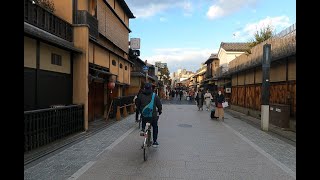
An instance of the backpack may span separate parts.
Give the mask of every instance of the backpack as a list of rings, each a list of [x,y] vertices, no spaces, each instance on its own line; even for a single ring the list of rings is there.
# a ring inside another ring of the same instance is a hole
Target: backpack
[[[153,93],[152,98],[149,104],[148,104],[143,108],[142,112],[142,116],[145,117],[152,117],[153,112],[153,108],[154,102],[155,93]]]

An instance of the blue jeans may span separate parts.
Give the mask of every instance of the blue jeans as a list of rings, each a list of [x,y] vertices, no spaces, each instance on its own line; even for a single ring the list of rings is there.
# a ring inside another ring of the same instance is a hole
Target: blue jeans
[[[159,117],[158,116],[156,117],[149,119],[151,118],[146,118],[142,117],[142,130],[145,130],[146,124],[146,122],[149,122],[151,125],[153,129],[152,131],[153,135],[153,142],[156,142],[157,141],[158,133],[158,121]]]

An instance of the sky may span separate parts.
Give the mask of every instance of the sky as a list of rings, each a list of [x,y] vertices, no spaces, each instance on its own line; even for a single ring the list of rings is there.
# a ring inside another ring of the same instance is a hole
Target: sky
[[[145,60],[152,64],[157,61],[167,63],[170,73],[176,72],[179,68],[189,70],[194,72],[209,58],[212,53],[218,53],[221,42],[248,42],[253,38],[253,34],[258,30],[269,25],[272,27],[274,32],[278,33],[296,22],[296,0],[196,0],[125,0],[128,6],[136,18],[130,20],[129,28],[132,32],[129,34],[129,38],[140,38],[140,59]]]

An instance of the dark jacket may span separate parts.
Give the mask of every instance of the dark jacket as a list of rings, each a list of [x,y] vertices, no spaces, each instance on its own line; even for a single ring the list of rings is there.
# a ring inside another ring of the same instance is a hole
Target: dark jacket
[[[153,91],[151,90],[146,90],[140,94],[137,102],[137,108],[138,108],[140,113],[141,113],[143,108],[148,104],[149,104],[152,98],[152,95]],[[158,117],[157,112],[162,112],[162,105],[160,99],[157,95],[155,95],[154,100],[153,117],[154,118]]]
[[[138,95],[137,93],[137,97],[134,103],[135,103],[135,104],[137,108],[137,102],[140,97],[141,93],[142,95],[143,90],[139,90]]]
[[[225,99],[224,95],[220,94],[222,95],[217,94],[216,97],[216,101],[215,99],[216,107],[218,103],[222,103],[226,100]]]

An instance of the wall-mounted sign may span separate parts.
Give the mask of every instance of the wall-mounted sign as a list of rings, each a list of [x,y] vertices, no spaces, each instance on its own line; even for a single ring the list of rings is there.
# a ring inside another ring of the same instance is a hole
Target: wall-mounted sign
[[[143,70],[144,72],[148,72],[149,67],[147,66],[143,66]]]
[[[133,49],[140,49],[140,38],[130,38],[130,48]]]

